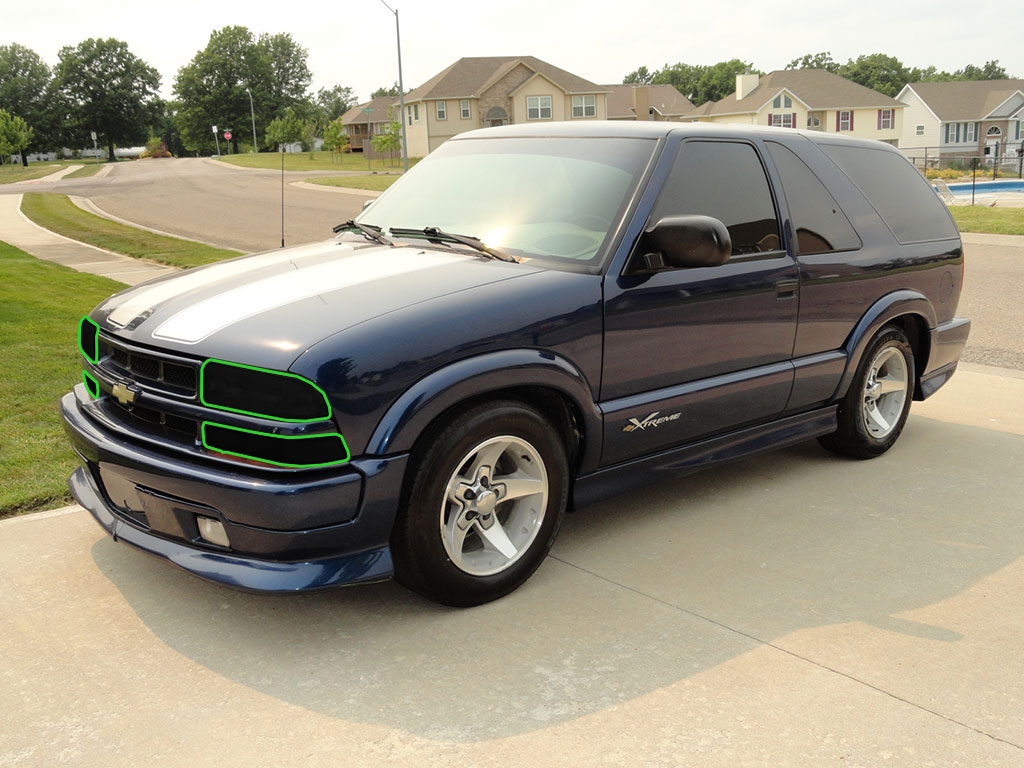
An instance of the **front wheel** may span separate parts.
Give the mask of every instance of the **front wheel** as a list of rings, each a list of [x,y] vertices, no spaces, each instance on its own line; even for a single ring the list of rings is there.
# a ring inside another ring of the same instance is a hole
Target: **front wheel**
[[[538,567],[552,545],[565,510],[568,491],[568,470],[564,444],[540,413],[520,402],[504,401],[472,407],[430,436],[413,457],[412,473],[391,541],[397,579],[409,588],[439,602],[456,606],[477,605],[505,595],[523,583]]]
[[[839,404],[837,432],[818,438],[821,444],[833,452],[861,459],[872,458],[885,452],[895,443],[902,431],[909,414],[915,378],[914,358],[909,341],[901,328],[888,326],[880,331],[870,344],[846,395]]]

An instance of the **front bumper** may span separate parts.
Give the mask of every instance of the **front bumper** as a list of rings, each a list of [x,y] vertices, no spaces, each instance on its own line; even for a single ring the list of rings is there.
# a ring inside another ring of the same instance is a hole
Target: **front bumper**
[[[68,480],[73,496],[114,537],[167,560],[202,578],[237,588],[270,593],[298,592],[387,579],[394,573],[388,544],[408,456],[355,460],[338,470],[305,471],[267,476],[245,466],[236,471],[221,466],[206,465],[127,440],[98,426],[88,415],[89,398],[80,385],[60,401],[63,421],[72,446],[84,463]],[[199,532],[197,517],[213,518],[223,524],[230,546],[223,547],[204,541]]]

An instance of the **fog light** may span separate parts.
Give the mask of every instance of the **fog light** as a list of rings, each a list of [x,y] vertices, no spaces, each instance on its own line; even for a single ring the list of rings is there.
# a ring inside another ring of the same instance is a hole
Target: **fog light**
[[[202,539],[214,544],[225,547],[229,547],[229,540],[225,529],[223,525],[220,521],[207,517],[197,516],[197,521],[200,535]]]

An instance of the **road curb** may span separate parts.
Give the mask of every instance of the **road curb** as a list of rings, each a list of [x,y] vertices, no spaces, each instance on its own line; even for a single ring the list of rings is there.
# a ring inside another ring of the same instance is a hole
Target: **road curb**
[[[85,511],[81,506],[77,504],[67,506],[50,510],[24,514],[0,520],[0,527],[20,523],[57,517]]]
[[[316,191],[346,194],[373,199],[378,197],[383,193],[373,190],[366,190],[344,187],[336,187],[327,185],[315,184],[303,181],[289,182],[289,186],[293,186],[304,189],[310,189]]]

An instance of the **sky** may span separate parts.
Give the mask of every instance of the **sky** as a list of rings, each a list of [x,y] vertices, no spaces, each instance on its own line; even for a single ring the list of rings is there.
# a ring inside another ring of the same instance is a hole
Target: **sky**
[[[951,0],[858,0],[852,4],[782,0],[771,2],[628,0],[523,0],[501,3],[464,0],[388,0],[400,13],[404,86],[411,90],[463,56],[532,55],[598,84],[617,83],[642,64],[653,70],[669,63],[710,64],[739,57],[767,73],[806,53],[829,51],[837,62],[878,51],[895,56],[909,66],[932,66],[950,71],[996,58],[1011,76],[1024,78],[1024,6],[1017,0],[991,0],[983,4]],[[37,0],[10,4],[0,18],[0,44],[17,42],[34,50],[52,67],[61,47],[92,37],[113,37],[126,41],[133,53],[161,72],[161,95],[171,98],[175,73],[206,45],[211,31],[231,24],[244,25],[257,34],[287,32],[308,51],[314,90],[339,84],[351,87],[362,102],[374,90],[398,80],[394,17],[379,0],[311,0],[290,4],[273,4],[260,0],[221,2],[178,0],[172,3],[141,3],[136,0]]]

